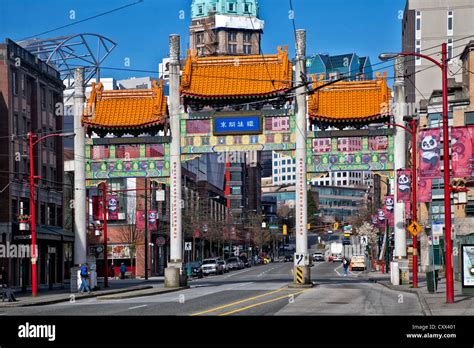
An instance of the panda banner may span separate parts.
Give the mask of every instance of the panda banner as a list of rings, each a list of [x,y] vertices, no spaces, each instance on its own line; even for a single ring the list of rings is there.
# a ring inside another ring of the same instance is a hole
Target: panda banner
[[[119,206],[118,198],[117,195],[111,195],[107,197],[108,207],[108,215],[107,220],[118,220]]]
[[[390,228],[394,227],[394,196],[392,195],[387,195],[385,198],[385,209],[384,207],[385,219],[387,219],[389,222],[389,226]]]
[[[149,210],[148,213],[148,225],[149,231],[156,231],[157,229],[157,211],[155,210]]]
[[[399,169],[398,171],[397,169],[397,201],[398,203],[405,202],[403,203],[410,202],[411,195],[411,192],[412,178],[410,170],[403,169]]]
[[[385,227],[385,209],[378,209],[377,212],[377,224],[380,229],[384,229]]]
[[[473,153],[472,146],[473,137],[472,135],[474,127],[452,127],[451,132],[452,165],[452,172],[454,178],[459,178],[470,177],[472,173],[471,165],[472,163],[472,151]]]
[[[420,178],[429,178],[433,179],[437,178],[441,178],[440,155],[440,128],[436,129],[422,130],[420,133],[419,155],[420,171]]]

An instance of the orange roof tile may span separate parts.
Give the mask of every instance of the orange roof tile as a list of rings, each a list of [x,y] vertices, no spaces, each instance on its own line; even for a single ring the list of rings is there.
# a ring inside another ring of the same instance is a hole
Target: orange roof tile
[[[345,82],[338,82],[323,88],[308,97],[308,113],[311,118],[317,119],[331,123],[346,122],[365,122],[385,117],[389,114],[391,98],[391,90],[387,86],[385,72],[382,78],[378,72],[376,80]],[[328,82],[318,81],[312,84],[314,89]]]
[[[163,94],[163,82],[161,81],[159,87],[154,80],[152,89],[126,90],[112,90],[104,91],[101,83],[92,85],[92,91],[83,115],[82,121],[84,125],[94,128],[113,129],[122,128],[126,129],[135,128],[143,128],[165,123],[167,112],[167,99]]]
[[[278,46],[278,53],[274,55],[225,56],[211,57],[197,57],[194,51],[192,55],[188,50],[188,57],[183,72],[181,87],[181,94],[186,97],[191,97],[203,99],[255,97],[266,96],[289,89],[292,83],[292,73],[291,64],[288,58],[288,49],[283,50]]]

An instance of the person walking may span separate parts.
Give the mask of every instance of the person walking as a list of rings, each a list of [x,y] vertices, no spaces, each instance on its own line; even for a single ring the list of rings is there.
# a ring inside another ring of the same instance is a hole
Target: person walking
[[[344,277],[348,275],[349,262],[345,256],[342,261],[343,265],[344,273]]]
[[[121,279],[125,279],[125,274],[127,269],[124,263],[122,261],[120,268]]]
[[[89,273],[88,263],[86,263],[81,265],[80,274],[82,282],[80,287],[79,290],[82,294],[83,293],[85,289],[88,293],[91,293],[91,291],[87,282],[88,281]]]

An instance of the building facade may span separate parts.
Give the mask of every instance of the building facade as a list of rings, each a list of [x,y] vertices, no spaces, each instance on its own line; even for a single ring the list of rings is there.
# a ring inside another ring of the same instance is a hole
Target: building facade
[[[57,104],[62,102],[64,88],[59,72],[34,56],[11,40],[7,39],[5,43],[0,45],[0,155],[2,159],[0,163],[0,203],[2,207],[0,214],[0,235],[3,243],[8,242],[19,245],[30,245],[31,235],[29,230],[19,231],[19,217],[30,219],[30,195],[28,183],[29,167],[29,148],[27,133],[32,132],[37,136],[35,140],[47,134],[60,134],[63,130],[62,118],[57,116]],[[72,261],[72,252],[73,234],[63,232],[63,138],[54,136],[43,140],[35,145],[33,151],[34,169],[37,176],[35,201],[38,251],[38,284],[51,287],[69,278],[69,268]],[[31,283],[31,261],[28,257],[27,258],[1,259],[0,263],[6,268],[10,286],[22,286],[25,290]]]
[[[258,0],[193,0],[191,8],[192,23],[189,28],[190,36],[190,48],[197,51],[198,56],[229,55],[255,55],[260,53],[260,41],[264,26],[264,22],[258,18]]]
[[[448,47],[448,57],[453,58],[450,64],[450,77],[454,77],[457,82],[461,82],[462,74],[460,55],[471,38],[466,37],[474,34],[474,3],[470,0],[407,0],[402,23],[402,52],[416,52],[432,56],[436,59],[440,59],[441,44],[446,43]],[[421,58],[408,57],[406,61],[406,74],[408,80],[406,84],[407,102],[414,103],[413,110],[421,100],[429,98],[434,88],[441,88],[441,71],[429,61]]]

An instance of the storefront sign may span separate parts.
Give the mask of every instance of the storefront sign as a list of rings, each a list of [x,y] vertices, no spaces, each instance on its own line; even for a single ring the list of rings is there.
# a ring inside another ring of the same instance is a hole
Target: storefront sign
[[[258,134],[262,133],[262,115],[260,114],[249,115],[229,114],[215,114],[213,121],[213,134],[216,135],[248,134]]]

